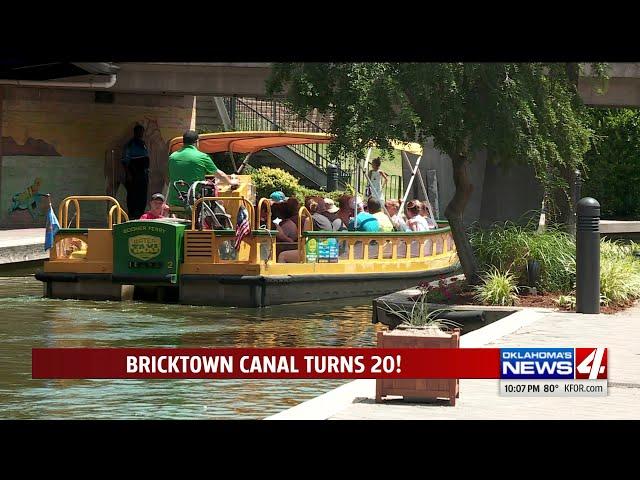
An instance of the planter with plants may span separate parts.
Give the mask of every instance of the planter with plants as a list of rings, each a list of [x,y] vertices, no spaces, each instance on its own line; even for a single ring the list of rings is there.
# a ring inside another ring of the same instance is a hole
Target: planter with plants
[[[442,311],[436,310],[430,311],[428,305],[425,292],[409,307],[384,303],[380,307],[391,316],[398,317],[399,325],[394,330],[379,332],[377,338],[377,347],[382,348],[459,348],[460,336],[460,329],[457,323],[440,317]],[[440,399],[447,399],[450,405],[454,406],[459,395],[459,379],[376,379],[376,402],[380,402],[392,396],[400,396],[406,401],[432,401]]]

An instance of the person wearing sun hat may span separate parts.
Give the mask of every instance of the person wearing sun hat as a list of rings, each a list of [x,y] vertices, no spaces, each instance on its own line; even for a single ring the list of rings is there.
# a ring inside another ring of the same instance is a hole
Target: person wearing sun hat
[[[337,213],[339,209],[335,204],[334,200],[330,198],[324,198],[324,200],[326,208],[326,212],[333,214]]]
[[[336,206],[334,200],[330,198],[324,198],[325,210],[321,214],[330,220],[332,227],[332,231],[346,230],[346,227],[338,213],[340,209]]]

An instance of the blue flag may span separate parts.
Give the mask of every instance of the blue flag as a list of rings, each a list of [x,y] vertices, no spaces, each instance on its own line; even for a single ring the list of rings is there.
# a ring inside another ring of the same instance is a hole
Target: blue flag
[[[60,225],[51,205],[47,214],[45,233],[45,240],[44,247],[45,251],[53,247],[54,242],[54,238],[57,232],[60,228]]]

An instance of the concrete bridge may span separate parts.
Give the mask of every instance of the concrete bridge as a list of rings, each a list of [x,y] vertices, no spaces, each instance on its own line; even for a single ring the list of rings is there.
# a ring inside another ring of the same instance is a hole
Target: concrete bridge
[[[115,92],[147,94],[228,96],[265,97],[265,82],[271,71],[271,63],[189,63],[167,62],[145,63],[128,62],[111,64],[72,64],[76,70],[65,85],[50,85],[59,88],[74,88],[74,83],[78,85],[94,77],[97,72],[102,78],[106,77],[105,65],[113,66],[112,72],[116,72],[116,82],[107,90]],[[588,64],[584,65],[583,72],[579,80],[579,89],[585,104],[601,106],[640,106],[640,63],[610,63],[609,80],[605,82],[603,94],[598,93],[597,89],[603,86],[601,82],[595,79]],[[13,80],[16,76],[9,76],[0,71],[0,84],[18,84],[27,85],[24,80]],[[78,75],[80,67],[90,74],[85,77]],[[46,86],[51,80],[40,77],[42,81],[39,86]]]
[[[271,72],[271,64],[267,63],[122,63],[118,75],[118,79],[112,90],[135,93],[158,93],[226,96],[232,95],[261,97],[266,95],[265,82]],[[603,83],[595,78],[589,66],[585,65],[579,81],[579,89],[584,102],[589,105],[618,107],[629,106],[640,106],[640,63],[610,63],[609,79]],[[598,93],[596,89],[604,87],[604,93]]]

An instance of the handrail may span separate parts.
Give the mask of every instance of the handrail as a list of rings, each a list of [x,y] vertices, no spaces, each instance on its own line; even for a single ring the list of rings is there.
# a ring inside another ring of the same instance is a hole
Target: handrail
[[[201,203],[206,200],[208,201],[227,200],[239,201],[243,203],[248,212],[249,218],[249,226],[254,225],[254,218],[253,205],[248,200],[243,197],[201,197],[195,201],[192,207],[192,224],[191,231],[196,231],[195,224],[196,226],[196,217],[197,206]]]
[[[326,129],[321,127],[309,119],[296,117],[293,128],[289,126],[284,126],[277,122],[278,115],[286,117],[293,114],[284,105],[274,100],[263,100],[255,99],[256,102],[260,102],[270,108],[272,117],[270,118],[262,112],[237,97],[224,97],[224,104],[230,112],[230,116],[233,128],[242,130],[238,123],[237,107],[240,106],[250,118],[245,118],[249,125],[249,130],[288,130],[319,133],[328,133]],[[326,172],[327,168],[331,161],[326,154],[327,146],[326,144],[312,146],[303,144],[301,145],[290,145],[286,147],[296,152],[308,162],[317,166]],[[338,165],[339,178],[351,177],[350,173],[344,170]]]
[[[68,196],[60,203],[59,210],[59,217],[63,228],[66,228],[68,223],[68,217],[69,205],[72,201],[76,208],[76,228],[80,228],[80,223],[81,217],[79,201],[109,201],[114,204],[109,213],[109,218],[110,228],[112,228],[112,213],[113,207],[117,206],[119,211],[118,216],[119,220],[121,220],[121,212],[127,214],[122,209],[118,201],[114,197],[103,195],[97,196]]]
[[[303,215],[308,218],[309,218],[310,222],[310,230],[304,230],[307,231],[313,231],[313,217],[309,211],[306,207],[302,206],[299,210],[298,215],[298,241],[299,259],[302,260],[305,251],[305,247],[304,243],[302,239],[302,233],[303,223],[302,221]]]
[[[271,230],[272,224],[272,217],[271,204],[270,199],[265,198],[261,198],[258,203],[257,209],[256,222],[256,229],[260,229],[261,226],[260,223],[262,208],[263,203],[266,203],[267,207],[267,221],[266,226],[268,230]]]
[[[117,220],[116,224],[118,224],[122,223],[122,215],[124,215],[125,219],[124,221],[128,223],[129,219],[128,214],[117,205],[113,205],[110,209],[108,215],[108,221],[109,229],[113,229],[113,213],[115,209],[118,209]]]

